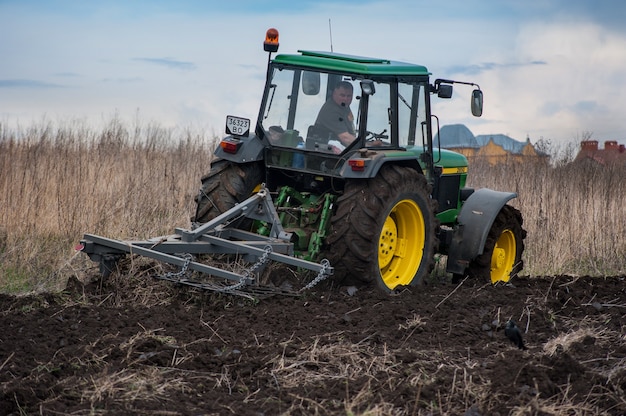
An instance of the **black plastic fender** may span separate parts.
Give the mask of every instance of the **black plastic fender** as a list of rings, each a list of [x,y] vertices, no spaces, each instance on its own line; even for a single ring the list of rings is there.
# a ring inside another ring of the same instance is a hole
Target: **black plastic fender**
[[[237,163],[242,163],[258,161],[263,159],[263,154],[264,146],[263,142],[254,135],[247,137],[243,137],[235,140],[241,140],[241,148],[234,154],[225,152],[219,144],[215,150],[214,155],[219,158]],[[233,139],[231,135],[221,140]]]
[[[365,158],[367,160],[365,168],[361,171],[356,171],[352,169],[348,162],[344,163],[339,172],[340,176],[347,179],[365,179],[374,178],[385,164],[389,163],[400,164],[404,166],[408,166],[413,168],[419,172],[423,172],[419,163],[416,154],[409,152],[400,152],[397,150],[384,150],[372,151],[371,149],[363,150],[363,152],[359,151],[351,154],[349,159],[353,157],[359,159]]]
[[[449,250],[446,272],[462,275],[472,260],[483,253],[485,243],[489,232],[496,217],[504,205],[510,200],[517,197],[517,193],[495,191],[487,188],[477,189],[467,200],[462,207],[458,217],[458,224],[454,231]]]

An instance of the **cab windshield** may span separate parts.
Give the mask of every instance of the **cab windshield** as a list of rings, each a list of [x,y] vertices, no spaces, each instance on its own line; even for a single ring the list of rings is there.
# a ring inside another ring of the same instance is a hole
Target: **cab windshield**
[[[356,140],[360,142],[359,147],[390,146],[394,147],[421,144],[423,136],[421,129],[425,121],[425,84],[421,82],[376,82],[346,75],[318,72],[301,69],[273,67],[259,123],[270,145],[281,147],[300,148],[333,154],[340,154],[348,148],[355,148],[351,144]],[[364,80],[372,86],[368,96],[362,97],[366,93],[360,86]],[[368,126],[361,126],[366,121]]]
[[[359,100],[356,96],[360,89],[358,81],[339,75],[295,69],[283,69],[275,68],[267,92],[267,97],[260,122],[268,140],[273,146],[296,147],[305,147],[310,150],[340,154],[350,142],[349,137],[355,138],[358,131]],[[334,88],[340,84],[344,86],[333,93]]]

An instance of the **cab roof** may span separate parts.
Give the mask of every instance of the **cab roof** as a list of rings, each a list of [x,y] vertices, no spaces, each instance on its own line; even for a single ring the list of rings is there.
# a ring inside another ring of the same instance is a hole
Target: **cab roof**
[[[332,52],[310,51],[299,50],[300,55],[294,54],[280,54],[274,57],[273,62],[277,64],[282,64],[313,68],[323,70],[345,72],[353,73],[367,76],[372,75],[392,76],[396,75],[405,76],[428,76],[430,73],[425,66],[383,59],[350,55]]]

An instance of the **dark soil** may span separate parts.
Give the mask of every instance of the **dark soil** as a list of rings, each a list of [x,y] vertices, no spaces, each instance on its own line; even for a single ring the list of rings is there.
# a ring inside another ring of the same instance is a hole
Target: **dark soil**
[[[299,297],[275,296],[256,301],[228,295],[208,294],[146,278],[113,278],[104,284],[96,281],[85,285],[71,278],[64,293],[19,297],[0,294],[0,414],[88,415],[95,414],[139,414],[180,415],[203,414],[268,415],[284,414],[397,415],[577,415],[626,415],[626,278],[559,277],[515,278],[512,285],[489,285],[467,280],[458,285],[447,282],[436,282],[387,295],[373,288],[316,288]],[[503,327],[509,318],[516,320],[528,349],[520,350],[505,337]]]

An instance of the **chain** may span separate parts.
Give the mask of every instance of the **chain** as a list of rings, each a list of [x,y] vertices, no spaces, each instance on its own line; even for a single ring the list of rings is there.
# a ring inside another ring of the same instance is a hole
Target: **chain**
[[[193,257],[190,253],[186,253],[182,256],[185,260],[179,272],[169,272],[165,274],[153,276],[158,279],[169,281],[173,283],[181,284],[191,286],[200,289],[221,292],[233,292],[246,286],[246,275],[242,276],[239,282],[230,286],[222,286],[195,281],[187,279],[182,279],[187,273],[189,269],[189,265]],[[251,296],[248,296],[244,294],[244,296],[249,297]]]
[[[178,280],[185,275],[188,271],[189,265],[192,259],[193,258],[191,254],[187,253],[186,253],[182,256],[185,260],[185,261],[181,267],[181,270],[177,272],[169,272],[159,278],[161,278],[167,280]]]
[[[230,286],[223,287],[219,288],[213,288],[209,289],[219,292],[232,292],[240,289],[247,285],[247,280],[254,280],[254,272],[259,268],[270,260],[269,255],[272,251],[272,247],[268,245],[264,247],[264,252],[262,256],[251,266],[247,269],[242,272],[240,280],[236,283]]]
[[[253,278],[253,274],[262,266],[268,263],[270,259],[268,255],[272,253],[272,248],[269,244],[264,247],[264,252],[262,256],[260,256],[258,260],[251,266],[242,273],[245,276]]]
[[[300,290],[301,292],[305,290],[308,290],[312,288],[322,281],[326,279],[330,274],[328,271],[330,267],[330,263],[328,259],[324,259],[320,262],[321,266],[322,266],[315,279],[314,279],[308,284]]]
[[[246,275],[242,276],[239,282],[234,284],[233,285],[219,288],[211,288],[208,290],[212,290],[218,292],[232,292],[242,288],[247,285],[246,284]]]
[[[227,286],[196,281],[182,278],[189,272],[189,266],[193,258],[191,254],[186,253],[181,256],[186,259],[178,272],[170,272],[162,275],[154,276],[158,279],[191,286],[200,289],[213,291],[223,293],[230,293],[254,299],[254,295],[239,291],[247,286],[249,281],[253,281],[255,272],[270,261],[270,255],[273,251],[271,245],[264,246],[264,252],[252,266],[242,272],[240,280],[233,285]],[[304,287],[298,291],[301,292],[312,288],[330,276],[330,263],[327,259],[323,259],[320,263],[321,267],[316,277]],[[268,295],[273,292],[272,290],[266,291],[261,290],[258,295]],[[296,295],[297,292],[286,293],[284,294]],[[263,290],[263,287],[258,288]]]

